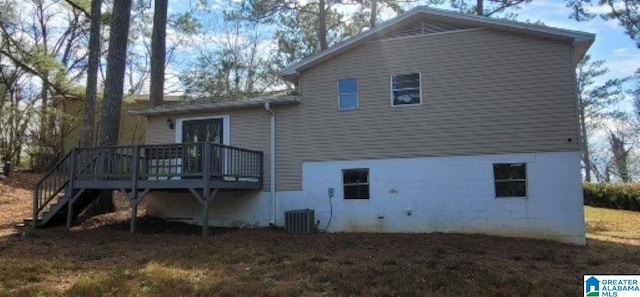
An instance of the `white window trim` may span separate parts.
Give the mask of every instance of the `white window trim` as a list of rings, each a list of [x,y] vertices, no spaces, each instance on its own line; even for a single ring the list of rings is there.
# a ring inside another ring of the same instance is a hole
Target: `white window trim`
[[[422,79],[421,72],[412,72],[408,71],[406,72],[398,73],[394,73],[390,75],[390,103],[391,107],[404,107],[421,106],[423,101],[423,94]],[[417,73],[419,77],[419,86],[420,102],[418,103],[410,104],[394,105],[393,86],[393,77],[397,75],[415,74],[413,73]]]
[[[337,105],[338,111],[347,111],[358,110],[359,108],[359,80],[356,78],[341,78],[336,81],[337,93]],[[340,81],[342,80],[355,80],[356,82],[356,107],[354,108],[341,108],[340,101],[341,97],[340,86]]]
[[[530,182],[529,167],[530,167],[528,162],[494,162],[491,167],[492,171],[492,179],[494,191],[494,199],[528,199],[530,195]],[[495,164],[525,164],[525,180],[524,178],[525,186],[525,190],[526,192],[524,196],[502,196],[498,197],[495,188],[495,183],[498,182],[519,181],[523,181],[523,179],[496,180],[495,173],[493,168]]]
[[[190,117],[176,118],[175,123],[176,121],[175,134],[175,143],[182,143],[183,122],[186,121],[196,120],[217,119],[223,119],[223,139],[222,144],[226,145],[230,145],[230,115],[221,115],[219,116],[212,116],[194,117]]]

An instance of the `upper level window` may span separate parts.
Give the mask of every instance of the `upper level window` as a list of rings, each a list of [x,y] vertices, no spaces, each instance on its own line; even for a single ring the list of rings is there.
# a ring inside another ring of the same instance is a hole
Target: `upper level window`
[[[421,84],[420,73],[407,73],[405,74],[400,74],[392,75],[391,84],[391,94],[392,106],[400,106],[417,105],[421,104]]]
[[[357,79],[342,79],[338,81],[338,104],[339,110],[353,110],[358,108],[358,83]]]
[[[493,164],[495,189],[495,194],[497,198],[504,197],[527,197],[526,163],[500,163],[498,164]]]

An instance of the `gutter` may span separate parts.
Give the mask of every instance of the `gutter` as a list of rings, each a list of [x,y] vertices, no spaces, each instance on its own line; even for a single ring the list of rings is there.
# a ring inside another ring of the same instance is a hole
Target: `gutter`
[[[270,160],[269,165],[270,175],[270,201],[271,205],[270,220],[270,225],[275,227],[276,223],[276,183],[276,148],[275,144],[276,140],[275,134],[276,132],[275,127],[276,113],[272,110],[269,102],[264,103],[264,104],[265,111],[270,112]]]
[[[264,104],[269,102],[271,106],[293,105],[300,104],[299,99],[292,95],[287,95],[287,96],[251,99],[242,101],[222,102],[183,103],[175,106],[166,106],[136,110],[129,110],[127,114],[134,116],[140,115],[145,116],[171,115],[210,112],[220,112],[234,110],[240,110],[256,108],[256,109],[263,108]]]

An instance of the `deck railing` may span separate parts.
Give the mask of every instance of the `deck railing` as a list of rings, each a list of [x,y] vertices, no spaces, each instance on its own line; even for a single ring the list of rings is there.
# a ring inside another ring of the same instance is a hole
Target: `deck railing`
[[[71,162],[71,158],[72,152],[70,152],[59,161],[42,177],[36,185],[34,190],[33,213],[34,220],[37,218],[37,214],[43,210],[47,204],[48,204],[59,194],[64,191],[69,181]]]
[[[33,222],[37,225],[40,218],[46,223],[42,213],[58,201],[57,197],[64,197],[70,212],[76,188],[79,196],[85,189],[123,189],[134,192],[138,191],[138,186],[143,181],[148,190],[154,188],[181,188],[187,186],[191,189],[200,187],[204,190],[213,185],[231,188],[261,188],[263,180],[263,152],[212,143],[184,143],[182,144],[173,144],[84,148],[75,148],[53,167],[37,184],[34,191],[33,214]],[[67,216],[67,226],[70,226],[71,217]]]
[[[76,149],[76,172],[81,174],[76,175],[75,179],[80,181],[131,180],[169,180],[219,178],[227,180],[263,182],[263,152],[212,143],[184,143],[182,144],[170,144],[152,145],[82,148]]]

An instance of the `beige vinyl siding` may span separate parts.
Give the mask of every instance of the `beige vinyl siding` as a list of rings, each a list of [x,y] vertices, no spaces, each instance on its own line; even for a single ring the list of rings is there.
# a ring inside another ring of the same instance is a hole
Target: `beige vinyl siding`
[[[217,116],[228,115],[230,123],[230,145],[237,147],[260,151],[264,152],[263,158],[264,190],[269,190],[269,114],[263,109],[257,108],[238,111],[234,111],[217,113],[200,113],[170,116],[173,120],[184,118],[212,117]],[[175,137],[177,129],[171,130],[167,125],[167,119],[169,116],[148,116],[149,128],[148,143],[152,144],[175,143]]]
[[[148,102],[144,101],[128,102],[124,101],[122,107],[122,113],[120,119],[120,126],[118,140],[118,145],[127,145],[144,144],[147,137],[147,124],[146,117],[142,116],[131,116],[127,114],[127,110],[132,110],[144,108],[148,107]],[[84,101],[70,99],[62,101],[61,107],[65,114],[63,122],[65,132],[62,139],[63,149],[65,153],[76,147],[80,146],[83,138]],[[100,121],[99,113],[95,115],[96,127],[95,134],[99,133]]]
[[[301,166],[304,161],[392,158],[431,156],[568,151],[579,150],[572,60],[573,48],[569,42],[555,41],[486,29],[370,42],[301,73],[298,85],[302,105],[277,109],[278,190],[301,190]],[[390,75],[395,74],[421,72],[422,88],[422,105],[409,107],[390,107]],[[357,78],[359,83],[359,109],[354,111],[337,111],[337,80],[342,78]]]
[[[147,136],[147,144],[162,144],[175,143],[175,129],[173,130],[170,129],[167,124],[167,119],[170,116],[147,116],[148,126],[149,128]],[[175,118],[172,115],[171,118]]]

